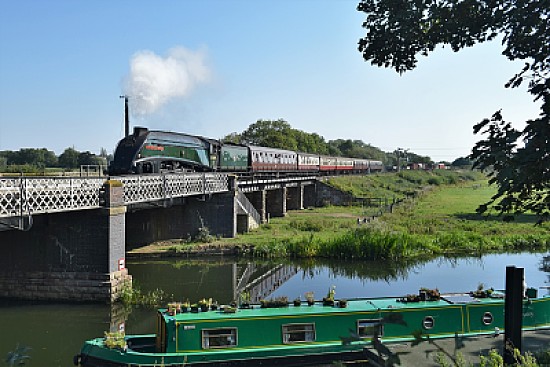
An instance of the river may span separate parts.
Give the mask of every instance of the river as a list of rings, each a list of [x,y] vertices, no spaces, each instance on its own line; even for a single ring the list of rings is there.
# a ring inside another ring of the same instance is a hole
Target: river
[[[476,289],[479,283],[498,289],[504,289],[506,265],[524,267],[528,287],[550,287],[550,254],[512,254],[487,255],[480,258],[440,258],[425,262],[400,265],[380,262],[294,261],[276,262],[221,258],[205,260],[174,259],[166,260],[138,260],[128,261],[127,266],[136,284],[145,292],[159,288],[172,295],[175,300],[188,300],[195,302],[202,298],[212,298],[221,303],[230,303],[243,288],[249,290],[253,298],[262,298],[286,296],[291,300],[297,297],[305,298],[303,293],[314,292],[316,299],[321,299],[331,286],[335,286],[336,298],[399,296],[416,292],[420,287],[437,288],[442,292],[470,291]],[[143,333],[154,333],[154,322],[155,310],[138,308],[128,310],[118,305],[113,306],[101,304],[37,304],[4,300],[0,302],[0,366],[8,353],[22,347],[29,347],[25,367],[72,367],[72,356],[77,354],[84,340],[102,336],[105,331],[124,328],[128,334]],[[547,294],[548,288],[541,288],[538,293]]]

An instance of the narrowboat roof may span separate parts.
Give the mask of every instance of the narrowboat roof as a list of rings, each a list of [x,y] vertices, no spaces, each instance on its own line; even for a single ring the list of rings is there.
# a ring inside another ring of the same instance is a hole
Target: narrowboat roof
[[[334,306],[324,306],[320,300],[313,305],[309,307],[305,301],[299,306],[294,306],[291,304],[287,307],[265,308],[261,308],[260,305],[255,305],[251,308],[238,309],[235,313],[226,313],[221,310],[201,312],[193,312],[179,313],[175,315],[169,315],[166,309],[160,309],[166,321],[187,322],[207,321],[234,319],[246,319],[260,317],[277,317],[317,315],[341,313],[366,312],[375,312],[379,310],[390,310],[445,307],[454,304],[462,304],[467,303],[476,304],[497,303],[503,301],[502,294],[496,297],[484,298],[475,298],[466,293],[462,294],[452,294],[443,296],[440,300],[435,301],[403,302],[396,298],[358,299],[348,300],[346,308],[341,308]]]

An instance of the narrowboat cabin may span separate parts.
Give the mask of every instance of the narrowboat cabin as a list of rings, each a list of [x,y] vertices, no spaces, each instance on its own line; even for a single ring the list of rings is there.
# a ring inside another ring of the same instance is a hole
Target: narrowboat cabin
[[[178,307],[158,310],[156,334],[120,336],[119,343],[113,343],[110,336],[86,341],[74,361],[76,365],[87,366],[222,366],[265,366],[269,365],[302,366],[338,360],[361,359],[376,335],[383,343],[401,342],[413,340],[413,334],[419,331],[433,338],[453,337],[457,334],[467,337],[482,334],[491,334],[504,329],[504,293],[495,291],[490,294],[450,294],[442,295],[421,291],[419,295],[396,298],[357,299],[326,302],[317,301],[310,305],[305,302],[293,304],[286,302],[278,304],[272,309],[269,304],[255,305],[242,309],[228,306],[206,311],[194,310]],[[538,297],[534,288],[523,301],[523,329],[528,330],[550,327],[550,295]]]

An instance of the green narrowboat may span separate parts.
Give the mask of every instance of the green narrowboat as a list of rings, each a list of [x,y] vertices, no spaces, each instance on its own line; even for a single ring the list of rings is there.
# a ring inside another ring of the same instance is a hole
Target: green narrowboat
[[[192,312],[186,309],[159,309],[157,316],[157,333],[148,335],[126,335],[121,338],[122,343],[117,346],[110,345],[106,337],[86,341],[74,361],[76,365],[88,367],[129,366],[202,366],[275,365],[296,366],[309,365],[338,360],[362,359],[365,354],[365,348],[372,344],[375,335],[384,343],[411,341],[414,333],[421,332],[431,338],[443,338],[495,333],[504,329],[504,294],[496,291],[481,298],[468,294],[447,294],[431,298],[420,293],[421,297],[356,299],[344,301],[325,302],[317,301],[310,305],[304,302],[299,305],[286,303],[282,307],[270,308],[257,305],[242,309],[226,306],[215,310]],[[523,299],[523,330],[550,328],[550,295],[538,297],[531,292],[532,297]]]

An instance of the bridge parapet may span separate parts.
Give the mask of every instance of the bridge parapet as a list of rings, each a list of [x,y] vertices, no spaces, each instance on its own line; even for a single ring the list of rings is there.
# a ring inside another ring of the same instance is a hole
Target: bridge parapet
[[[68,211],[100,208],[100,190],[105,182],[105,178],[75,177],[17,177],[13,178],[0,178],[0,217],[15,217]],[[111,179],[121,181],[124,187],[124,205],[130,204],[196,195],[204,195],[225,192],[229,191],[229,178],[227,174],[221,173],[187,173],[185,174],[166,174],[111,177]]]
[[[0,178],[0,217],[6,217],[23,216],[38,213],[60,212],[64,211],[99,208],[99,191],[105,180],[100,178],[49,177],[47,178],[38,178],[19,177],[15,178]]]
[[[193,173],[189,174],[137,175],[135,176],[113,177],[113,179],[120,180],[124,186],[124,200],[126,204],[130,204],[188,196],[197,195],[205,195],[229,191],[229,178],[227,174],[223,173]]]

